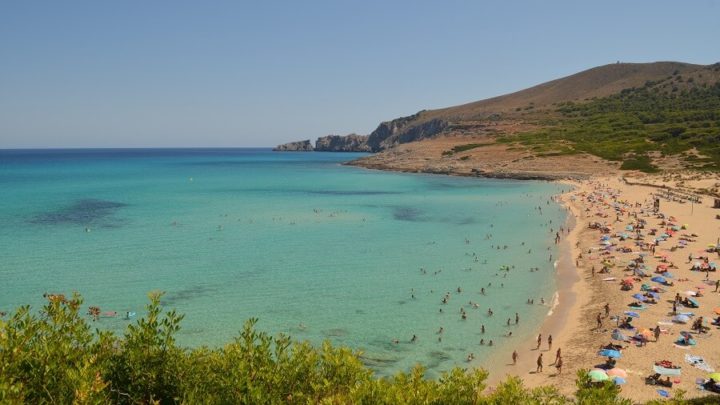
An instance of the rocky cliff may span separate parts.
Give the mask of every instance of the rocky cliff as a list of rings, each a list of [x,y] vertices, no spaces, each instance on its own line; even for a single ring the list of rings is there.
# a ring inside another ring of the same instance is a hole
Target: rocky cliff
[[[411,116],[399,118],[394,120],[381,123],[368,137],[367,144],[372,152],[377,152],[382,151],[402,143],[407,143],[434,137],[444,131],[449,126],[446,121],[439,119],[434,119],[422,122],[417,122],[420,113]]]
[[[310,140],[303,140],[305,141],[300,141],[287,143],[276,146],[272,151],[313,151],[314,149],[312,144]]]
[[[315,145],[315,151],[344,152],[370,152],[371,150],[367,144],[368,136],[354,134],[350,134],[345,136],[334,135],[330,135],[318,138]]]
[[[329,152],[378,152],[386,150],[397,145],[431,138],[445,131],[449,125],[447,121],[440,119],[420,120],[422,111],[416,114],[381,123],[370,135],[363,135],[351,134],[343,136],[337,135],[330,135],[317,138],[314,148],[309,140],[298,142],[293,142],[277,146],[274,150],[281,151],[312,151],[310,150]]]

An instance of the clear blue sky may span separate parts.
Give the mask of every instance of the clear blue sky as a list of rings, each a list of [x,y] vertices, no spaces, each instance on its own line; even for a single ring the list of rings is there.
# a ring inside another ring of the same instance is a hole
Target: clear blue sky
[[[0,2],[0,148],[37,147],[265,146],[334,133],[369,133],[381,121],[427,109],[454,105],[506,93],[606,63],[669,60],[706,64],[720,62],[720,1],[523,1],[310,1],[41,1],[26,0]]]

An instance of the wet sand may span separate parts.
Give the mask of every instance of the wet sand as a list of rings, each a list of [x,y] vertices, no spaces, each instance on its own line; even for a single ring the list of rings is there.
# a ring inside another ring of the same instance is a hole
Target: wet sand
[[[537,350],[537,334],[532,336],[518,343],[516,350],[519,356],[517,364],[512,364],[511,353],[496,353],[488,363],[493,365],[488,383],[491,387],[512,375],[522,377],[525,383],[530,386],[545,385],[549,383],[556,383],[555,378],[551,381],[547,381],[546,376],[556,374],[555,368],[551,365],[554,361],[556,348],[567,346],[570,336],[568,323],[578,319],[580,315],[580,309],[587,305],[587,295],[578,295],[578,291],[585,289],[586,281],[581,278],[572,259],[577,256],[578,250],[574,247],[580,230],[577,225],[577,213],[572,211],[576,209],[565,201],[567,193],[560,196],[559,202],[564,205],[569,212],[564,228],[571,231],[565,234],[560,243],[560,256],[556,264],[556,279],[557,291],[548,310],[548,314],[537,332],[543,334],[543,341],[540,350]],[[544,370],[542,374],[535,374],[537,357],[543,352],[544,364]],[[553,349],[548,351],[547,338],[551,334],[553,338]],[[570,186],[575,187],[576,183],[564,182]],[[562,374],[567,377],[568,373],[564,370]],[[566,354],[563,358],[567,365]]]

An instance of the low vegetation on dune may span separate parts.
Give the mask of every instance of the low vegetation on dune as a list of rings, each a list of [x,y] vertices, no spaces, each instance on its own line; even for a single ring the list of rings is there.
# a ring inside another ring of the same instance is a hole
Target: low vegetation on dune
[[[471,144],[466,144],[455,146],[450,150],[444,151],[442,154],[445,156],[451,156],[455,154],[455,153],[459,153],[467,151],[481,147],[490,145],[493,143],[469,143]]]
[[[175,341],[182,317],[173,311],[164,312],[160,306],[160,293],[153,293],[150,297],[146,316],[129,325],[123,337],[93,329],[82,312],[82,299],[76,295],[69,299],[54,295],[38,314],[33,314],[29,307],[23,307],[0,321],[0,404],[104,404],[108,403],[129,404],[263,404],[267,403],[332,404],[360,403],[375,404],[631,404],[621,397],[620,388],[609,382],[592,384],[583,372],[578,372],[577,391],[573,397],[563,396],[552,386],[529,389],[517,378],[510,378],[492,389],[486,387],[487,372],[481,369],[469,370],[457,368],[436,379],[427,379],[420,365],[408,373],[399,373],[389,378],[377,378],[362,362],[357,352],[325,343],[320,347],[294,342],[286,336],[272,337],[254,329],[255,320],[249,320],[234,340],[221,348],[182,348]],[[680,392],[677,397],[663,403],[709,403],[702,400],[684,401]]]
[[[621,169],[653,172],[662,169],[656,162],[661,162],[664,157],[676,157],[685,167],[704,170],[720,170],[720,81],[707,79],[718,75],[720,65],[713,65],[684,78],[678,71],[662,80],[646,82],[643,86],[625,89],[615,95],[578,102],[568,102],[558,103],[553,111],[535,116],[536,123],[544,128],[511,136],[501,136],[499,142],[522,144],[541,156],[587,153],[609,160],[622,162]]]

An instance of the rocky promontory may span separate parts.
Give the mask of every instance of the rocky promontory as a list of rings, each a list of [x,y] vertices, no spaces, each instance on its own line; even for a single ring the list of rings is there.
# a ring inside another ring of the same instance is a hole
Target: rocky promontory
[[[276,146],[272,151],[313,151],[314,148],[310,140],[303,140],[305,141],[300,141],[287,143]]]
[[[367,145],[368,136],[354,134],[350,134],[345,136],[335,135],[330,135],[318,138],[315,147],[315,151],[342,152],[371,152],[371,148]]]
[[[378,152],[386,150],[398,145],[433,138],[447,131],[450,127],[448,121],[436,118],[425,120],[421,118],[423,111],[413,115],[383,122],[373,131],[368,135],[351,134],[347,135],[329,135],[317,138],[314,148],[309,140],[278,145],[274,150],[279,151],[306,151],[341,152]]]

